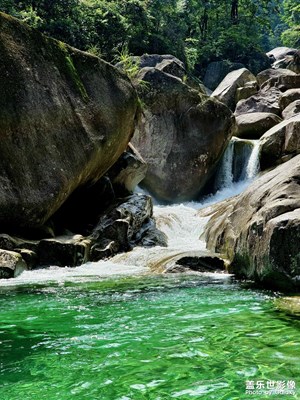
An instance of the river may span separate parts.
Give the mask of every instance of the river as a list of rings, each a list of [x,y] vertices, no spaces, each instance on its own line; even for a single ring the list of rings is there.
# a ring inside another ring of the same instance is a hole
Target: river
[[[300,373],[299,319],[277,309],[275,293],[254,289],[247,284],[236,282],[231,275],[206,273],[162,274],[153,272],[173,265],[178,256],[205,251],[205,244],[199,238],[207,219],[199,217],[197,210],[241,191],[247,186],[257,171],[257,147],[252,142],[251,151],[244,151],[245,163],[241,168],[234,167],[234,145],[228,148],[217,184],[215,195],[200,202],[169,206],[155,205],[154,212],[158,225],[168,237],[168,248],[157,247],[148,249],[136,248],[131,252],[118,255],[109,260],[86,264],[76,268],[63,268],[53,267],[32,271],[26,271],[14,279],[0,281],[0,400],[7,400],[117,400],[218,399],[286,399],[297,398]],[[283,394],[272,394],[269,387],[273,381],[273,390],[284,384]]]

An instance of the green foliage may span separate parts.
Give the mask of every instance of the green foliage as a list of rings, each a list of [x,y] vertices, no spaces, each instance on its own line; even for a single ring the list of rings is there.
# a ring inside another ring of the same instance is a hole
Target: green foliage
[[[272,44],[279,45],[281,36],[285,44],[297,46],[300,18],[299,0],[126,0],[0,0],[0,9],[24,20],[44,33],[79,48],[101,56],[109,61],[114,61],[116,57],[123,58],[128,62],[128,54],[140,55],[146,53],[173,54],[185,62],[190,70],[197,69],[202,71],[208,62],[223,59],[227,59],[233,62],[247,59],[252,51],[269,50]],[[134,66],[127,64],[129,74],[135,75]]]
[[[287,29],[283,32],[281,36],[283,44],[287,46],[296,47],[300,46],[300,5],[298,0],[283,0],[283,21],[287,24]]]
[[[137,62],[131,54],[130,54],[127,46],[124,46],[117,54],[115,57],[115,62],[120,64],[120,65],[122,69],[127,75],[130,79],[135,79],[139,71],[139,67]]]

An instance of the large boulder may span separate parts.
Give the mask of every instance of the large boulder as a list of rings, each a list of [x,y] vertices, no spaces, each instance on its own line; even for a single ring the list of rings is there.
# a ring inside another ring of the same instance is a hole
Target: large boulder
[[[257,76],[256,78],[258,83],[260,86],[262,85],[270,79],[273,78],[277,79],[278,78],[281,76],[292,76],[296,75],[294,72],[286,69],[270,69],[272,68],[265,70],[260,72]]]
[[[225,255],[231,262],[230,271],[234,273],[239,277],[251,279],[276,289],[296,291],[300,289],[300,255],[299,251],[300,233],[300,156],[298,155],[286,163],[263,175],[249,186],[243,193],[238,196],[218,204],[214,208],[209,210],[212,215],[205,229],[205,234],[208,249]]]
[[[270,113],[258,113],[254,113],[242,114],[236,117],[237,129],[235,135],[240,138],[249,139],[258,139],[268,130],[282,121],[280,117],[274,114]]]
[[[265,169],[286,161],[288,159],[300,153],[300,114],[295,116],[278,124],[266,132],[260,139],[260,163],[261,169]]]
[[[295,101],[290,104],[283,110],[282,115],[284,119],[288,119],[293,117],[300,113],[300,99]]]
[[[230,109],[234,111],[236,103],[236,93],[238,88],[242,87],[251,82],[256,83],[256,79],[254,75],[250,71],[245,68],[240,69],[236,70],[229,73],[212,93],[211,96],[217,99],[227,105]]]
[[[143,115],[138,125],[132,142],[148,164],[148,171],[142,185],[158,199],[168,202],[194,199],[199,193],[213,173],[218,162],[232,134],[234,119],[230,110],[223,104],[202,94],[186,85],[179,79],[154,68],[145,68],[140,71],[139,78],[141,83],[138,90],[144,106]]]
[[[0,88],[0,217],[1,229],[13,231],[21,228],[40,227],[61,206],[74,190],[82,185],[97,181],[114,163],[126,148],[133,132],[137,105],[137,97],[131,83],[120,71],[98,58],[46,37],[22,23],[1,13],[0,18],[0,74],[2,78]]]
[[[246,99],[239,101],[236,106],[235,113],[236,116],[243,114],[252,113],[270,113],[275,114],[281,116],[281,110],[279,104],[279,99],[282,94],[280,90],[276,88],[272,87],[273,88],[260,90],[258,93]]]
[[[245,67],[243,64],[239,63],[233,63],[229,61],[225,60],[221,60],[223,61],[215,61],[210,63],[207,68],[205,74],[203,81],[204,85],[210,89],[215,90],[220,83],[226,76],[229,73],[235,70],[237,70]]]
[[[294,48],[285,47],[283,46],[281,47],[277,47],[266,53],[268,57],[272,59],[274,61],[282,60],[283,59],[287,56],[291,56],[298,50]]]
[[[290,89],[283,93],[280,98],[279,101],[279,103],[281,110],[284,110],[288,105],[297,100],[300,100],[300,88],[295,88],[297,89]]]

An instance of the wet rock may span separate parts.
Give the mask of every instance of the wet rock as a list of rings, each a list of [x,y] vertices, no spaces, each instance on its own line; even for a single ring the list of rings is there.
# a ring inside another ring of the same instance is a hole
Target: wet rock
[[[300,229],[300,155],[256,179],[242,194],[218,204],[206,211],[211,217],[205,229],[205,236],[209,250],[220,253],[231,261],[230,271],[234,273],[239,277],[251,279],[275,289],[296,291],[300,289],[300,260],[299,251]]]
[[[226,268],[225,266],[225,262],[223,259],[216,255],[215,256],[211,256],[205,255],[207,256],[197,257],[183,257],[176,261],[176,264],[180,265],[195,271],[202,272],[224,272]]]
[[[111,210],[107,212],[102,216],[90,237],[92,242],[91,253],[91,261],[98,261],[103,254],[111,251],[115,253],[122,251],[128,251],[137,243],[145,224],[147,224],[152,216],[153,208],[151,197],[144,195],[135,194],[119,201],[119,204],[113,206]]]
[[[87,239],[80,235],[64,235],[66,236],[57,237],[54,239],[45,239],[40,241],[38,245],[37,255],[38,257],[38,265],[43,266],[48,266],[52,265],[64,267],[73,267],[81,265],[89,260],[89,254],[91,243],[90,239]]]
[[[241,68],[243,69],[236,70],[229,73],[218,86],[211,95],[213,97],[217,99],[227,105],[230,109],[234,111],[236,103],[236,94],[238,88],[243,87],[251,82],[255,84],[256,80],[255,76],[248,70],[245,68]]]
[[[274,114],[270,113],[250,113],[248,114],[242,114],[236,117],[237,130],[236,131],[235,136],[246,139],[258,139],[268,130],[282,121],[280,117]]]
[[[277,298],[274,302],[276,307],[279,311],[282,311],[287,314],[294,316],[300,316],[300,296],[288,296],[286,297],[281,297]]]
[[[15,277],[22,273],[23,271],[27,269],[27,265],[21,255],[15,252],[6,250],[0,250],[0,279],[6,278],[10,278]]]

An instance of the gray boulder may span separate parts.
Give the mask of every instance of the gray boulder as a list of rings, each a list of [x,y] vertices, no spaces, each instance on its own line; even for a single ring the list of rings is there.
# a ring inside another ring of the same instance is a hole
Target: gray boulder
[[[27,265],[26,263],[20,254],[12,251],[4,250],[0,250],[0,279],[7,278],[15,277],[22,273],[23,271],[27,269]]]
[[[227,105],[230,109],[234,111],[236,103],[236,97],[237,89],[246,85],[252,82],[256,83],[256,78],[250,71],[245,68],[240,69],[236,70],[229,73],[212,93],[211,96],[217,99]]]
[[[283,110],[282,115],[284,119],[288,119],[293,117],[300,113],[300,99],[295,101],[290,104]]]
[[[240,195],[218,204],[214,208],[209,210],[211,217],[205,229],[205,237],[207,241],[207,247],[212,251],[220,253],[231,261],[230,271],[238,277],[251,279],[276,289],[296,291],[300,289],[300,255],[299,251],[300,231],[300,156],[298,155],[286,163],[263,175],[255,181]]]
[[[279,100],[282,94],[280,90],[274,87],[266,89],[261,89],[257,94],[250,97],[244,100],[241,100],[237,103],[235,111],[235,115],[238,116],[242,114],[255,113],[271,113],[280,116],[281,112],[279,104]]]
[[[148,171],[146,177],[142,182],[143,186],[158,199],[168,202],[184,201],[196,198],[213,173],[222,154],[232,134],[234,119],[232,113],[225,105],[194,90],[177,78],[153,68],[145,68],[140,71],[139,77],[144,83],[138,87],[138,91],[144,105],[143,115],[138,125],[132,141],[134,145],[148,164]]]
[[[263,135],[260,140],[260,161],[261,169],[265,169],[286,161],[288,159],[300,153],[300,114],[299,114],[291,118],[283,121],[272,128]]]
[[[226,76],[229,73],[235,70],[237,70],[245,67],[243,64],[239,63],[234,63],[224,60],[220,61],[211,62],[207,67],[203,81],[204,85],[210,89],[215,90],[220,83]]]
[[[296,75],[294,72],[286,69],[270,69],[272,68],[259,72],[256,78],[259,85],[260,86],[261,86],[270,79],[276,79],[280,77],[281,76],[292,76]]]
[[[282,47],[277,47],[273,49],[266,53],[269,58],[271,58],[276,61],[279,60],[283,59],[287,56],[292,56],[297,50],[298,49],[281,46]]]
[[[297,100],[300,100],[300,88],[295,88],[297,89],[290,89],[283,93],[280,98],[279,101],[279,103],[281,110],[284,110],[288,105]]]
[[[282,121],[280,117],[274,114],[270,113],[263,113],[253,112],[255,113],[242,114],[236,117],[237,130],[236,131],[235,136],[246,139],[258,139],[268,130]]]
[[[46,37],[17,20],[0,13],[0,43],[1,47],[0,74],[3,78],[0,87],[0,137],[1,141],[0,156],[0,223],[3,230],[17,231],[21,228],[25,229],[40,227],[57,211],[74,190],[81,186],[98,180],[114,163],[126,148],[133,132],[137,107],[137,96],[130,82],[120,71],[98,58]]]

